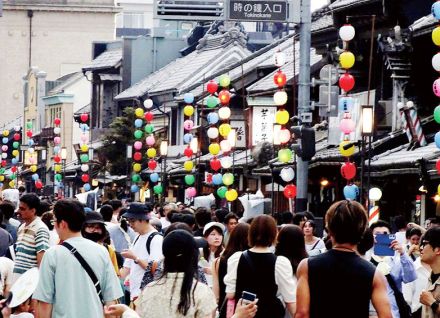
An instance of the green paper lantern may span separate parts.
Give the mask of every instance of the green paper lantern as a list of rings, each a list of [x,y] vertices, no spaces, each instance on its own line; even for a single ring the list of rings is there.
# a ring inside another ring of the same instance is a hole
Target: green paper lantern
[[[16,141],[14,142],[13,143],[13,147],[14,149],[18,149],[20,145],[20,143]]]
[[[215,108],[218,104],[218,98],[214,96],[209,96],[206,101],[206,104],[208,108]]]
[[[26,128],[28,129],[32,129],[32,125],[33,126],[31,121],[28,121],[26,124]]]
[[[141,181],[141,178],[139,174],[133,174],[131,178],[132,182],[137,183]]]
[[[135,130],[134,135],[135,138],[137,139],[141,139],[143,136],[143,132],[140,130]]]
[[[436,122],[440,124],[440,106],[437,106],[434,110],[434,118]]]
[[[184,179],[187,186],[188,185],[193,185],[195,183],[195,179],[194,175],[186,175]]]
[[[283,163],[288,163],[292,158],[292,151],[289,149],[282,149],[278,151],[278,160]]]
[[[55,174],[55,180],[59,182],[62,180],[62,175],[60,174]]]
[[[5,168],[0,168],[0,174],[5,174]]]
[[[217,193],[218,197],[222,199],[225,198],[226,192],[227,192],[227,188],[224,186],[222,186],[217,189]]]
[[[232,185],[234,182],[234,177],[232,173],[225,173],[222,178],[223,184],[227,186]]]
[[[145,129],[145,132],[149,134],[152,134],[154,131],[154,125],[150,124],[147,124],[144,129]]]
[[[230,77],[228,75],[224,74],[222,75],[221,75],[219,79],[219,83],[221,87],[228,87],[230,84]]]
[[[153,190],[155,194],[159,194],[158,195],[163,193],[163,189],[162,185],[157,185],[153,187]]]
[[[85,163],[89,161],[89,157],[88,154],[82,154],[81,153],[80,158],[81,163]]]
[[[11,180],[15,180],[16,179],[16,175],[14,174],[13,173],[10,177]]]

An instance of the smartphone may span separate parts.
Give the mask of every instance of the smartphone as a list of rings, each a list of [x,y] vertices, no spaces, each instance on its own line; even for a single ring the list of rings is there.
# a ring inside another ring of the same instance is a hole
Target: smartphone
[[[378,256],[394,256],[395,252],[390,246],[392,241],[396,240],[396,238],[395,234],[376,234],[375,239],[374,250],[374,254]]]
[[[256,294],[245,291],[243,291],[241,296],[243,304],[248,304],[254,301],[255,300],[257,295]]]

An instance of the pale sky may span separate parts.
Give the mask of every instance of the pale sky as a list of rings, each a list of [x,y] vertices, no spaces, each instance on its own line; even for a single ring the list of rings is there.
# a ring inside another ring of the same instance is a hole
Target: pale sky
[[[311,10],[312,12],[315,11],[315,10],[320,8],[325,5],[330,1],[328,0],[311,0]]]

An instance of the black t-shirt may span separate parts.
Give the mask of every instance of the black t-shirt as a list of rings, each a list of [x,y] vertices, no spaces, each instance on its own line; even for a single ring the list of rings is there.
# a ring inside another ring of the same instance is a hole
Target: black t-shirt
[[[439,277],[440,277],[440,273],[436,274],[435,275],[432,271],[431,275],[431,279],[432,283],[436,282]]]

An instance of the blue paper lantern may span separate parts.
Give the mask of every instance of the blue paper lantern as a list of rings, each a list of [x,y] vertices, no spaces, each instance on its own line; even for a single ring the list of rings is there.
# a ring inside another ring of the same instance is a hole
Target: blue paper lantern
[[[138,128],[142,127],[143,123],[142,119],[136,119],[134,123],[135,127]]]
[[[219,120],[219,117],[217,113],[213,112],[212,112],[208,114],[207,119],[209,124],[212,125],[216,124]]]
[[[192,93],[187,93],[185,94],[184,95],[184,99],[185,103],[190,104],[192,104],[194,101],[194,97]]]
[[[2,139],[3,144],[7,144],[9,140],[7,139],[9,138],[5,137]]]
[[[435,138],[434,138],[436,146],[438,147],[436,148],[440,148],[440,132],[438,132],[435,134]]]
[[[80,128],[82,131],[83,132],[87,132],[89,130],[89,126],[88,125],[83,123],[84,124],[80,124]]]
[[[0,182],[0,188],[3,188],[3,183]]]
[[[18,163],[18,159],[16,158],[12,158],[11,161],[12,165],[17,165]]]
[[[132,185],[130,190],[131,190],[132,193],[135,193],[139,191],[139,187],[136,185]]]
[[[158,173],[152,173],[150,176],[150,181],[154,183],[158,182],[159,178],[159,177]]]
[[[90,191],[91,187],[89,183],[85,183],[83,186],[84,190],[86,191]]]
[[[53,148],[54,154],[58,154],[60,152],[61,148],[58,146],[56,146]]]
[[[350,200],[356,200],[356,199],[358,196],[359,192],[359,188],[355,185],[348,185],[344,187],[343,191],[345,199]]]
[[[438,1],[434,2],[434,3],[431,8],[432,15],[433,15],[435,19],[440,20],[440,2]]]
[[[351,97],[343,97],[339,99],[339,111],[342,112],[351,112],[353,108],[354,104],[354,99]]]
[[[222,178],[222,174],[218,173],[216,174],[214,174],[212,178],[212,181],[214,185],[219,185],[223,184]]]
[[[35,144],[34,143],[33,139],[29,139],[28,142],[28,146],[31,147]]]
[[[39,175],[37,174],[32,174],[32,180],[37,181],[39,179]]]
[[[192,140],[193,139],[193,135],[189,133],[188,133],[184,135],[183,139],[185,144],[189,144]]]

